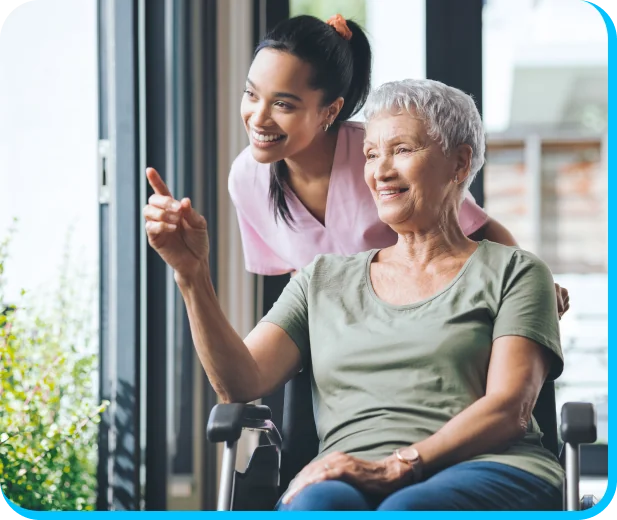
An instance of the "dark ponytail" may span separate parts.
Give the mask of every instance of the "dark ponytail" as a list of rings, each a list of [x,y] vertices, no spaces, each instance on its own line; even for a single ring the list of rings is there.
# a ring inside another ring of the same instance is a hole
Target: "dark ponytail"
[[[347,24],[352,33],[352,38],[347,43],[351,50],[351,78],[347,92],[344,96],[345,102],[336,120],[340,122],[348,120],[362,109],[367,99],[370,92],[372,57],[370,45],[368,39],[360,26],[352,20],[347,20]],[[339,96],[335,96],[330,103]]]
[[[262,49],[270,49],[287,52],[311,65],[313,72],[310,85],[314,90],[323,90],[323,105],[327,106],[340,97],[344,98],[344,104],[335,121],[339,123],[347,120],[360,111],[364,105],[370,91],[370,85],[372,54],[367,37],[359,25],[351,20],[347,20],[347,26],[353,34],[349,40],[343,38],[334,27],[313,16],[301,15],[286,20],[278,24],[257,47],[255,55]],[[293,219],[286,200],[287,182],[289,172],[285,160],[270,164],[270,185],[269,196],[275,219],[281,218],[288,226],[292,227]]]

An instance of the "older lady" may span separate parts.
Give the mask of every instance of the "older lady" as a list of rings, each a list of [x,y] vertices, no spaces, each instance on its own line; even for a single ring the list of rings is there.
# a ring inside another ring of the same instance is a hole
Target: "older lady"
[[[209,278],[205,221],[191,209],[189,200],[174,201],[158,177],[152,176],[162,207],[159,221],[151,218],[146,225],[150,243],[175,270],[176,280],[187,305],[195,345],[203,365],[216,391],[224,401],[250,401],[271,392],[302,368],[312,372],[316,424],[321,443],[319,456],[297,476],[281,502],[279,509],[478,510],[560,509],[562,473],[559,463],[541,444],[541,434],[531,413],[544,380],[557,377],[563,368],[552,277],[546,265],[528,252],[484,241],[478,244],[465,237],[456,218],[464,191],[483,163],[484,141],[481,119],[470,97],[437,81],[407,81],[385,84],[372,95],[366,108],[365,177],[382,219],[399,235],[396,245],[351,256],[322,255],[293,278],[272,310],[242,342],[220,310]],[[182,223],[172,229],[165,220],[169,211]]]

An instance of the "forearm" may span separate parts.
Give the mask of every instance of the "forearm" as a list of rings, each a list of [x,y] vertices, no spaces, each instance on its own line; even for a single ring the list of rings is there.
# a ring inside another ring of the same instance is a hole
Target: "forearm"
[[[481,454],[501,451],[507,448],[510,444],[524,436],[531,411],[533,405],[515,407],[496,397],[483,397],[448,422],[437,432],[423,441],[413,445],[421,455],[425,473],[433,473],[441,469],[470,459]]]
[[[198,356],[215,391],[224,402],[249,402],[259,397],[260,380],[258,366],[242,339],[233,328],[224,314],[217,299],[207,266],[204,266],[197,275],[190,280],[175,278],[186,305],[193,340]]]

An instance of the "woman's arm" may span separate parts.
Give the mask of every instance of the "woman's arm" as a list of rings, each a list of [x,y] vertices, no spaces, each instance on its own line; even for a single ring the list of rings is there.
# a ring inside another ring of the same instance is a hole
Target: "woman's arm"
[[[471,239],[478,241],[485,239],[494,242],[509,246],[516,246],[518,245],[515,239],[508,229],[491,217],[488,217],[487,223],[481,228],[470,236]]]
[[[423,474],[429,474],[481,454],[501,451],[524,436],[540,390],[547,375],[550,361],[547,349],[528,339],[517,336],[503,336],[494,342],[489,366],[486,395],[449,421],[436,433],[413,446],[420,456]],[[413,482],[417,469],[401,462],[394,454],[380,461],[366,461],[341,452],[335,452],[306,466],[294,480],[283,498],[283,503],[288,504],[306,485],[325,480],[344,480],[370,493],[387,494]],[[411,451],[407,448],[398,450],[402,457],[413,458]]]
[[[301,359],[299,351],[292,339],[283,329],[271,323],[259,323],[244,341],[240,337],[229,323],[218,302],[211,280],[208,267],[204,265],[198,274],[191,280],[175,277],[186,305],[193,339],[198,356],[213,387],[223,402],[248,402],[267,395],[288,380],[300,369]]]
[[[209,243],[206,220],[192,207],[189,199],[175,200],[170,191],[156,170],[148,168],[146,173],[148,180],[154,191],[143,211],[149,243],[174,271],[174,276],[186,304],[193,338],[198,355],[215,390],[223,401],[233,401],[246,402],[265,395],[287,380],[300,366],[300,354],[291,337],[278,326],[268,323],[259,324],[244,342],[236,333],[219,306],[211,280],[208,260],[209,256]],[[300,310],[296,312],[296,319],[300,321],[306,317],[306,308],[301,297],[297,299]],[[285,319],[294,306],[282,305],[281,315]]]
[[[559,330],[553,280],[549,268],[533,255],[522,250],[514,250],[508,266],[504,271],[500,304],[493,321],[493,339],[488,369],[485,395],[450,420],[436,433],[415,445],[428,474],[484,453],[492,453],[501,451],[524,436],[534,407],[542,386],[547,379],[553,380],[560,375],[563,369],[563,358],[559,341]]]
[[[524,436],[539,393],[547,376],[550,364],[549,351],[535,342],[521,336],[505,336],[494,340],[488,372],[486,395],[452,419],[433,435],[413,446],[420,454],[424,472],[431,473],[481,454],[501,451]],[[405,456],[405,450],[401,450],[401,455]]]

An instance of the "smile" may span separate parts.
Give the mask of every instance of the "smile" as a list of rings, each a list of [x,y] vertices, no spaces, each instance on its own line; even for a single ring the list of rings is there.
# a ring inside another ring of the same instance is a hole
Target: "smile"
[[[382,190],[378,191],[379,199],[384,200],[389,200],[395,198],[404,193],[408,191],[408,188],[403,188],[399,189],[394,189]]]
[[[286,136],[282,134],[263,134],[251,129],[251,136],[254,144],[260,148],[271,146],[283,140]]]

